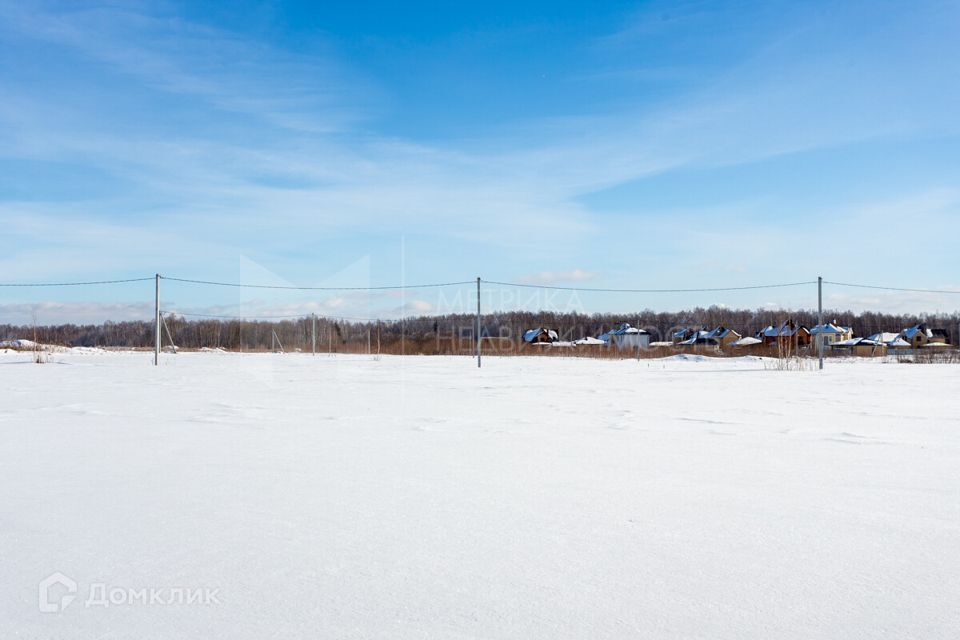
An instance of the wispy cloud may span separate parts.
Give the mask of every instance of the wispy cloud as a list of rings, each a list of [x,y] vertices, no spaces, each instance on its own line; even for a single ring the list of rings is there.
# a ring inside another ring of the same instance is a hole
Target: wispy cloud
[[[591,271],[583,269],[575,269],[567,271],[546,271],[522,276],[518,279],[520,283],[548,285],[566,283],[576,283],[585,282],[597,279],[600,274],[595,271]]]
[[[797,271],[857,271],[848,265],[869,256],[839,239],[870,224],[898,224],[896,214],[840,202],[833,207],[839,226],[826,241],[817,230],[770,219],[743,225],[744,215],[771,203],[724,201],[703,209],[633,207],[630,216],[613,216],[584,202],[583,195],[667,172],[745,162],[866,139],[957,132],[959,57],[942,55],[950,34],[950,8],[891,8],[891,19],[860,30],[864,16],[853,10],[792,10],[790,19],[772,9],[742,8],[732,17],[765,26],[717,63],[701,66],[661,60],[656,66],[684,76],[679,88],[653,100],[628,85],[652,74],[643,57],[626,55],[652,34],[669,31],[694,63],[730,43],[722,33],[705,45],[684,30],[717,19],[719,3],[649,3],[634,21],[595,43],[599,79],[626,87],[616,101],[591,103],[565,117],[533,115],[493,125],[480,123],[460,140],[420,140],[381,133],[378,122],[387,89],[326,46],[310,56],[182,17],[173,6],[131,3],[84,6],[7,2],[2,5],[4,46],[25,57],[36,50],[83,70],[79,79],[53,65],[46,80],[14,75],[0,84],[0,158],[72,165],[99,173],[106,186],[91,195],[54,201],[43,193],[0,197],[0,220],[7,234],[0,267],[13,278],[32,279],[122,270],[151,273],[155,269],[260,280],[278,277],[257,256],[315,255],[331,245],[351,244],[353,256],[366,256],[373,236],[415,232],[430,237],[456,258],[424,256],[430,272],[460,277],[494,261],[486,255],[499,249],[498,277],[556,263],[555,252],[576,249],[578,270],[528,273],[526,283],[585,282],[620,272],[677,284],[709,269],[761,280],[783,276],[785,255]],[[906,194],[898,215],[917,215],[917,193],[935,199],[918,215],[945,225],[956,211],[951,194],[923,185]],[[905,28],[924,35],[901,46],[887,47]],[[635,234],[657,231],[656,241],[638,252]],[[920,64],[937,54],[938,65]]]

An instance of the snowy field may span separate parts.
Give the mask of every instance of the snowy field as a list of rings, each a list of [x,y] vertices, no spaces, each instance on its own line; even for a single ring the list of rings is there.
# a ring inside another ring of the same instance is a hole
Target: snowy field
[[[830,361],[828,371],[775,372],[758,360],[610,361],[551,358],[488,358],[482,370],[463,358],[208,354],[165,355],[158,369],[147,354],[54,354],[50,364],[32,365],[29,354],[0,354],[0,637],[33,639],[502,638],[958,638],[960,626],[960,366]],[[58,571],[77,584],[52,584],[45,601],[62,612],[40,612],[37,583]]]

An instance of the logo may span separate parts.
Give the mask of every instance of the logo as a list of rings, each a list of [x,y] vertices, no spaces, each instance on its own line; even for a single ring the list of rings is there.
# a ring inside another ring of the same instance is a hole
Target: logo
[[[56,572],[49,576],[39,583],[38,592],[38,604],[40,612],[51,613],[63,612],[75,599],[77,591],[77,582],[62,573]]]

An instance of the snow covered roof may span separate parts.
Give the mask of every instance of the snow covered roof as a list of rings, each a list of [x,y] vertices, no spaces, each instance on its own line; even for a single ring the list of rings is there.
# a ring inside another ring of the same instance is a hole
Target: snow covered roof
[[[715,339],[721,339],[726,337],[732,333],[736,335],[740,335],[731,329],[721,326],[719,326],[709,332],[707,337]]]
[[[739,339],[731,343],[733,347],[742,347],[751,346],[762,343],[762,340],[753,337],[747,336]]]
[[[638,334],[647,334],[648,332],[644,330],[635,328],[627,323],[623,323],[616,329],[611,330],[607,332],[607,335],[615,335]]]
[[[545,333],[551,341],[557,341],[559,338],[558,332],[552,330],[548,330],[541,328],[537,328],[535,329],[530,329],[523,334],[523,338],[524,342],[531,342],[541,335]]]
[[[32,341],[25,339],[14,339],[12,340],[6,340],[0,341],[0,348],[27,349],[37,348],[38,344]]]
[[[849,328],[842,327],[832,323],[827,323],[822,326],[822,334],[831,334],[840,335],[850,332]],[[821,333],[821,325],[816,325],[810,330],[813,335]]]
[[[899,334],[888,332],[880,332],[867,337],[867,340],[873,341],[875,342],[888,344],[893,342],[899,338]]]
[[[764,337],[776,337],[781,336],[786,337],[790,337],[795,335],[801,331],[807,329],[802,325],[797,325],[791,326],[790,321],[786,321],[778,328],[771,325],[767,327],[760,332]]]
[[[907,340],[911,340],[918,334],[922,333],[926,338],[932,337],[932,332],[923,324],[919,324],[903,330],[902,334]]]
[[[855,346],[865,339],[861,337],[858,337],[835,342],[830,345],[833,348],[840,348],[851,347]]]
[[[684,345],[695,345],[699,341],[706,340],[710,338],[710,332],[704,330],[700,330],[695,332],[687,339],[680,342],[679,344]]]
[[[877,347],[889,346],[887,343],[870,338],[858,337],[850,339],[835,342],[830,345],[831,348],[847,348],[856,346]]]
[[[607,344],[603,340],[588,336],[574,341],[574,344],[579,345],[602,345]]]

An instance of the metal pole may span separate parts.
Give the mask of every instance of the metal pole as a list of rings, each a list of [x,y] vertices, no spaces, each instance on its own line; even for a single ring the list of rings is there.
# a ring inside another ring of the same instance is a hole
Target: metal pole
[[[477,289],[477,303],[476,326],[476,345],[477,365],[479,369],[481,366],[481,278],[477,277],[476,281]]]
[[[315,356],[316,354],[316,315],[314,312],[312,315],[312,328],[311,333],[312,351],[312,355]]]
[[[154,362],[155,366],[158,366],[161,347],[161,327],[160,304],[160,280],[161,276],[159,274],[155,274],[155,345]]]
[[[824,365],[824,331],[823,308],[822,288],[823,282],[822,277],[818,276],[818,317],[819,329],[817,337],[818,339],[819,369],[823,371]]]

